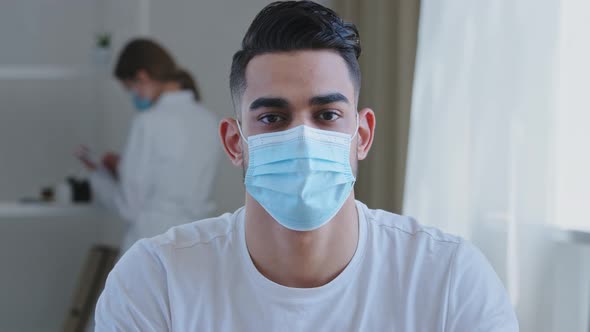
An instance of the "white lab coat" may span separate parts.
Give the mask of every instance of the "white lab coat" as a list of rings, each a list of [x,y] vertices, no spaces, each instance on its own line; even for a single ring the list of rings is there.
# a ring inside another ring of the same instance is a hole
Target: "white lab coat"
[[[128,231],[122,246],[122,253],[138,239],[155,236],[174,226],[208,217],[213,211],[214,205],[210,199],[215,172],[221,149],[217,141],[217,130],[218,122],[215,116],[194,100],[192,92],[184,90],[161,95],[157,102],[149,111],[137,114],[133,121],[128,139],[119,167],[119,181],[114,180],[106,170],[100,169],[89,176],[94,195],[103,204],[129,222]]]

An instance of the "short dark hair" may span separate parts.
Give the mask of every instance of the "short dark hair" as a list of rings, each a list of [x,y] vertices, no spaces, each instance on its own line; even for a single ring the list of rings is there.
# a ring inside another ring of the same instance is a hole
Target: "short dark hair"
[[[267,53],[306,50],[335,50],[346,62],[357,93],[360,88],[361,75],[358,60],[361,50],[359,33],[355,25],[344,21],[332,10],[312,1],[277,1],[266,6],[254,19],[242,41],[242,49],[234,54],[230,74],[230,89],[235,108],[239,107],[236,103],[246,89],[246,80],[245,76],[246,68],[251,59],[258,55]]]

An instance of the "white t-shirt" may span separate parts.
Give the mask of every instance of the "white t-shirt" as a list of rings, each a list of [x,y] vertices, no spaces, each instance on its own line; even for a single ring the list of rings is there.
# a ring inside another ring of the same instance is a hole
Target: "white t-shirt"
[[[255,268],[246,248],[243,208],[231,214],[175,227],[163,235],[139,241],[124,255],[110,274],[96,308],[96,331],[176,331],[181,332],[204,331],[418,331],[433,332],[518,331],[518,323],[502,284],[480,251],[466,241],[431,228],[423,227],[411,219],[379,210],[371,210],[357,201],[359,216],[359,242],[354,256],[342,273],[329,283],[317,288],[289,288],[268,280]]]

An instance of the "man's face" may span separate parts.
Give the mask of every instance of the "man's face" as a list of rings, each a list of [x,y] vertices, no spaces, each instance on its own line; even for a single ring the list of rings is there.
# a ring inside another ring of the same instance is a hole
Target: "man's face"
[[[324,50],[311,50],[294,52],[270,53],[256,56],[248,64],[246,70],[246,79],[247,87],[241,99],[241,119],[243,134],[247,137],[259,134],[281,131],[303,125],[319,129],[339,132],[351,135],[355,134],[357,113],[355,88],[344,59],[336,52]],[[350,163],[355,175],[357,167],[356,137],[351,144]],[[247,147],[244,143],[244,167],[248,166],[248,156]]]

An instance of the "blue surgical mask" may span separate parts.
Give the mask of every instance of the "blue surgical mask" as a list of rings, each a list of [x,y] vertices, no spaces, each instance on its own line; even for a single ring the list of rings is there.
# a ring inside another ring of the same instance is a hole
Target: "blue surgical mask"
[[[133,91],[131,94],[134,107],[139,111],[145,111],[152,107],[152,101],[146,98],[143,98]]]
[[[239,126],[240,135],[248,145],[249,161],[245,179],[245,186],[248,193],[279,223],[286,228],[297,231],[310,231],[322,227],[337,214],[352,191],[355,180],[349,160],[351,142],[358,132],[358,116],[357,118],[357,128],[353,136],[343,133],[321,130],[302,125],[285,131],[255,135],[245,139]]]

